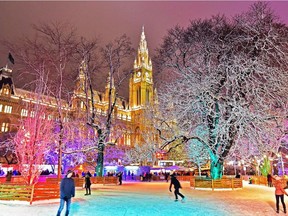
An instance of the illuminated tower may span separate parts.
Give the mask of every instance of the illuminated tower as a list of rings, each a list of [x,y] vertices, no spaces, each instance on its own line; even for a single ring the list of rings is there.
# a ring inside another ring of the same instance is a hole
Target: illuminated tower
[[[149,57],[147,43],[144,30],[143,26],[137,55],[135,59],[134,64],[133,73],[130,79],[129,86],[129,98],[130,108],[133,110],[137,110],[145,108],[145,106],[149,105],[153,100],[153,86],[152,67],[152,63]]]
[[[138,145],[143,142],[143,138],[141,138],[141,131],[143,132],[147,130],[147,121],[145,121],[144,110],[152,104],[154,99],[153,87],[152,64],[151,60],[149,56],[146,38],[145,36],[144,27],[142,27],[142,31],[139,45],[137,55],[134,62],[133,72],[130,78],[129,85],[129,105],[131,112],[131,116],[133,128],[133,133],[132,142],[134,145]]]
[[[75,84],[76,84],[74,91],[74,93],[72,99],[72,108],[77,109],[75,110],[81,109],[85,109],[86,95],[85,90],[86,82],[86,78],[84,72],[86,66],[84,62],[85,61],[82,61],[80,66],[78,76]]]

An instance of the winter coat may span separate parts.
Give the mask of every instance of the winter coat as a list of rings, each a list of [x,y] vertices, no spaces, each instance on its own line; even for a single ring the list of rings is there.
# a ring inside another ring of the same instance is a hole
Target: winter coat
[[[73,179],[71,178],[67,178],[66,176],[65,178],[61,180],[60,189],[60,198],[62,199],[66,198],[70,199],[70,198],[75,196],[75,184]]]
[[[85,186],[86,188],[91,186],[91,183],[90,176],[91,175],[87,174],[85,176]]]
[[[282,182],[280,180],[276,180],[274,184],[275,188],[275,195],[285,195],[283,194],[288,195],[287,193],[284,189],[282,185]]]
[[[171,177],[171,181],[169,189],[171,190],[172,185],[174,185],[174,188],[177,189],[182,188],[180,184],[180,183],[176,177],[172,176]]]

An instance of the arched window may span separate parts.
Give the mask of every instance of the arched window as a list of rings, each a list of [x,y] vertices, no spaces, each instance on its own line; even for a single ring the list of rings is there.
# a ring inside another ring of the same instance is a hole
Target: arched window
[[[136,93],[137,99],[137,106],[141,105],[141,87],[138,87],[137,90],[137,95]]]
[[[150,90],[148,89],[146,89],[146,104],[149,104],[150,100]]]

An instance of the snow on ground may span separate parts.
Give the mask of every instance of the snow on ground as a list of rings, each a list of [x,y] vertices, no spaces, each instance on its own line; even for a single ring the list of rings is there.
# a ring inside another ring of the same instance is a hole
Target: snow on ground
[[[183,189],[179,191],[186,195],[186,202],[174,202],[174,194],[169,191],[169,183],[163,182],[125,182],[124,180],[123,185],[92,185],[92,196],[84,196],[85,190],[78,188],[76,192],[76,197],[72,199],[70,216],[95,216],[99,215],[108,216],[165,216],[169,215],[186,216],[233,216],[258,216],[284,215],[281,203],[280,204],[280,214],[275,214],[275,203],[274,188],[269,188],[266,186],[250,185],[245,182],[243,189],[233,190],[218,191],[191,189],[188,182],[181,182]],[[0,216],[51,216],[56,215],[60,201],[58,200],[37,201],[30,205],[26,202],[14,201],[0,201]],[[65,216],[65,207],[61,214]]]

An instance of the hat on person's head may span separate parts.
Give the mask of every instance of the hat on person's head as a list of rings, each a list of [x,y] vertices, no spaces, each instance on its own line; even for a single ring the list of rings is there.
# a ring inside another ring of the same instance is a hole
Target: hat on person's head
[[[73,171],[72,170],[68,170],[67,173],[67,175],[71,173],[73,173]]]

